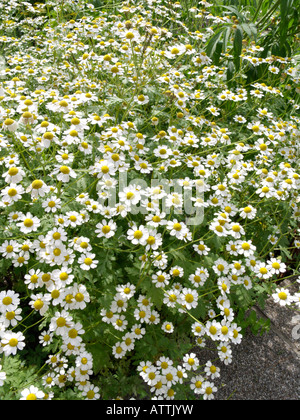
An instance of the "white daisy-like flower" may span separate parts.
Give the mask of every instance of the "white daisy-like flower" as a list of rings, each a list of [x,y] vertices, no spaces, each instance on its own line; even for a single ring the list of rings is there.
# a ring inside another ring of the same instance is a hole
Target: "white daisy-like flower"
[[[95,259],[95,254],[91,253],[88,253],[84,255],[79,256],[78,262],[80,266],[80,268],[86,271],[93,269],[97,267],[99,261]]]
[[[44,398],[45,397],[45,393],[37,388],[36,386],[32,385],[28,388],[25,388],[25,389],[21,391],[21,396],[20,400],[40,400]]]
[[[24,343],[25,338],[23,334],[21,332],[17,332],[7,331],[1,337],[1,341],[0,341],[2,348],[2,350],[5,356],[14,355],[16,354],[18,350],[22,350],[25,346],[25,341]]]
[[[272,295],[272,297],[277,304],[278,302],[280,306],[283,306],[290,305],[294,300],[293,296],[291,294],[288,289],[284,288],[276,288],[275,294],[274,292]]]
[[[102,237],[109,238],[115,235],[116,230],[117,226],[116,223],[111,220],[107,221],[104,218],[101,222],[96,225],[96,228],[95,233],[98,235],[96,236],[100,238]]]

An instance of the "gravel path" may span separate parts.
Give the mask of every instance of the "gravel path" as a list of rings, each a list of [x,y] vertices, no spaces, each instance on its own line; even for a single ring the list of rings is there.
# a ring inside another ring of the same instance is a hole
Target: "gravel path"
[[[270,331],[262,336],[255,336],[249,332],[244,336],[241,344],[232,347],[233,353],[233,361],[228,367],[220,363],[218,365],[221,369],[221,377],[215,381],[218,391],[215,395],[215,400],[298,400],[300,396],[300,313],[293,310],[275,305],[270,297],[264,309],[254,307],[258,316],[271,319]],[[198,356],[204,364],[211,356],[212,360],[216,356],[211,354],[207,351],[201,351]]]

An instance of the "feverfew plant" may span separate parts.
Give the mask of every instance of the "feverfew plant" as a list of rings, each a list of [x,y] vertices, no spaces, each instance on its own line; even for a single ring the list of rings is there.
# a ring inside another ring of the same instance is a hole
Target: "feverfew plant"
[[[292,264],[299,254],[300,187],[299,154],[299,74],[296,59],[263,54],[259,33],[255,42],[245,37],[236,73],[232,72],[234,39],[228,38],[228,53],[220,54],[218,66],[214,64],[207,48],[220,22],[230,25],[230,16],[213,16],[210,3],[203,1],[188,11],[178,2],[166,5],[163,0],[133,1],[98,7],[84,0],[46,1],[39,3],[1,0],[0,37],[4,59],[0,72],[0,268],[1,272],[0,313],[0,397],[15,400],[55,399],[212,399],[216,395],[223,365],[231,365],[233,347],[241,342],[248,324],[255,332],[267,330],[267,324],[255,317],[243,318],[247,309],[271,296],[276,304],[299,308],[299,293],[294,294],[279,282],[299,274],[299,263]],[[214,360],[202,360],[202,348],[214,351]],[[261,69],[262,77],[252,80],[248,75]]]

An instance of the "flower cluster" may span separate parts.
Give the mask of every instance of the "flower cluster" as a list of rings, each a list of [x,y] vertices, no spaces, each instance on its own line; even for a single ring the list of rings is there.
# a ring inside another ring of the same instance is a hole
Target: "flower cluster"
[[[107,372],[133,358],[138,379],[146,383],[153,399],[174,399],[187,386],[195,398],[212,399],[217,390],[214,382],[221,370],[208,359],[203,370],[197,353],[209,343],[221,363],[228,365],[232,360],[232,346],[241,343],[242,329],[236,319],[237,313],[266,291],[281,305],[300,307],[300,293],[293,294],[275,282],[289,276],[287,260],[291,253],[299,250],[300,190],[298,105],[295,98],[299,83],[296,60],[269,55],[260,57],[263,48],[252,42],[245,43],[241,64],[241,73],[232,84],[228,83],[226,69],[233,57],[229,54],[221,54],[221,65],[215,66],[204,50],[213,30],[203,25],[201,31],[191,31],[184,22],[182,9],[179,2],[169,9],[159,0],[140,2],[128,1],[116,6],[117,14],[100,11],[86,1],[67,0],[63,4],[50,0],[32,5],[25,2],[0,0],[4,13],[0,20],[6,64],[0,71],[0,241],[1,269],[6,277],[0,295],[0,357],[21,354],[32,331],[38,331],[38,347],[45,356],[41,383],[24,387],[18,396],[22,399],[54,399],[70,388],[82,399],[114,398],[122,393],[122,385],[116,384],[112,391],[105,388]],[[209,19],[212,26],[228,18],[213,17],[208,2],[201,2],[201,9],[192,9],[195,19]],[[266,67],[263,81],[246,81],[247,69]],[[26,8],[19,23],[15,17],[20,8]],[[0,386],[5,385],[5,374],[0,370]],[[167,17],[169,27],[162,26]],[[183,345],[173,345],[183,339]]]

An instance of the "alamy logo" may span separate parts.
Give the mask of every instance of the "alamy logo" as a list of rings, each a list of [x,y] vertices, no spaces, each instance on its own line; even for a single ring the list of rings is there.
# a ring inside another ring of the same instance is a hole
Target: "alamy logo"
[[[187,225],[198,225],[202,223],[204,219],[204,210],[205,204],[204,199],[205,183],[202,179],[194,180],[189,187],[185,186],[182,179],[156,179],[154,178],[150,180],[150,187],[144,179],[136,178],[128,182],[127,171],[119,172],[119,179],[117,184],[119,188],[119,193],[115,185],[107,190],[108,207],[114,208],[119,200],[128,206],[128,210],[132,215],[141,214],[148,214],[147,206],[141,205],[142,198],[148,198],[152,194],[151,201],[159,205],[164,213],[178,215],[183,214],[187,217],[185,221]]]
[[[297,315],[292,318],[292,323],[295,324],[296,324],[292,330],[292,336],[294,340],[299,340],[300,338],[300,315]]]
[[[0,71],[4,69],[5,69],[6,65],[6,62],[4,57],[2,56],[0,56]]]

